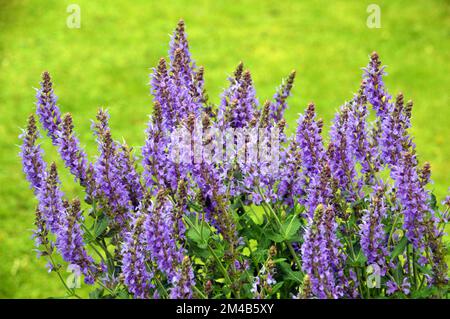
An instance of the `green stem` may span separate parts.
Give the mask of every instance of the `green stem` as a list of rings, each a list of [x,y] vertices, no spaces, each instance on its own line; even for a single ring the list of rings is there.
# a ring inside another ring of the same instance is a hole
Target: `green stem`
[[[103,263],[104,262],[105,262],[103,255],[100,253],[92,243],[91,241],[93,241],[100,246],[100,245],[89,230],[83,223],[82,225],[83,231],[85,231],[89,235],[91,239],[89,243],[88,244],[101,259]]]
[[[164,294],[164,296],[167,300],[168,296],[169,296],[167,291],[159,279],[158,277],[157,279],[156,275],[154,278],[157,284]]]
[[[438,227],[439,230],[444,231],[447,224],[447,222],[443,221]],[[447,207],[443,213],[442,212],[441,216],[446,216],[448,214],[450,207]]]
[[[280,227],[280,229],[282,225],[281,222],[278,217],[276,213],[272,208],[272,207],[265,202],[265,198],[260,188],[258,186],[257,188],[259,193],[263,199],[262,203],[264,204],[262,206],[266,205],[267,207],[274,217],[277,223],[278,227]]]
[[[398,212],[396,215],[393,223],[392,226],[388,239],[387,249],[388,253],[390,251],[390,247],[392,239],[396,224],[398,220],[400,214]]]
[[[224,276],[225,279],[228,285],[232,286],[232,282],[227,271],[218,257],[215,253],[215,252],[209,244],[207,244],[207,247],[211,254],[215,260]],[[199,236],[202,236],[198,229],[192,223],[187,217],[185,220],[190,227],[196,231]],[[239,292],[234,292],[236,296],[239,296]]]
[[[97,283],[101,286],[106,290],[114,297],[116,293],[112,290],[106,286],[99,280],[97,280]]]
[[[208,299],[206,295],[202,292],[195,286],[193,286],[194,291],[202,298],[204,299]]]
[[[227,271],[218,257],[215,253],[211,246],[209,245],[208,244],[208,249],[217,263],[224,276],[227,283],[231,286],[232,284],[232,282]]]
[[[270,217],[270,216],[264,206],[268,205],[267,206],[267,207],[274,217],[278,227],[278,230],[281,231],[282,227],[281,221],[279,219],[276,213],[272,208],[271,206],[266,204],[264,200],[264,196],[262,193],[260,188],[258,186],[258,191],[262,197],[263,199],[263,204],[261,205],[268,218]],[[301,269],[301,264],[296,252],[295,251],[291,243],[286,240],[282,241],[285,243],[289,250],[299,270]]]
[[[363,293],[361,276],[359,267],[356,267],[356,274],[359,285],[358,284],[358,289],[360,293],[362,298],[364,298],[364,293]],[[356,259],[356,255],[352,245],[351,244],[348,240],[348,239],[344,237],[344,239],[346,243],[350,249],[354,262]],[[367,279],[365,282],[367,283]],[[347,226],[348,228],[348,225]]]
[[[411,246],[409,243],[406,248],[406,253],[408,269],[408,273],[409,281],[410,283],[414,283],[414,276],[412,264],[414,263],[413,259],[411,262],[412,257],[411,254]]]
[[[111,273],[112,275],[115,269],[114,262],[114,260],[112,256],[108,250],[107,247],[107,245],[104,239],[100,242],[99,243],[102,248],[106,254],[108,267]]]
[[[298,270],[301,270],[301,264],[297,254],[294,249],[291,243],[290,243],[286,241],[285,242],[290,252],[293,257],[296,264],[297,264]]]
[[[83,299],[81,297],[74,292],[74,290],[68,287],[59,270],[53,258],[52,258],[50,250],[47,245],[44,245],[45,248],[51,264],[52,264],[52,268],[57,274],[61,282],[69,294],[69,296],[73,296],[79,299]]]
[[[417,290],[418,287],[418,276],[416,264],[415,260],[416,254],[415,248],[413,246],[412,251],[412,259],[413,265],[414,283]]]

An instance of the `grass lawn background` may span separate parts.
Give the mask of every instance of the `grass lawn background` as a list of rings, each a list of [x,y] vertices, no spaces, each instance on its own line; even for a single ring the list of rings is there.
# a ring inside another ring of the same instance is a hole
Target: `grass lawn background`
[[[361,68],[367,64],[369,54],[376,49],[384,64],[388,65],[386,83],[391,94],[401,91],[415,102],[412,129],[421,162],[428,160],[432,163],[435,194],[442,200],[450,183],[450,115],[449,100],[450,4],[447,0],[389,1],[164,1],[87,1],[83,0],[61,1],[25,1],[12,0],[0,2],[0,297],[40,297],[61,296],[64,292],[55,274],[47,274],[44,260],[35,259],[31,237],[36,201],[23,176],[17,147],[20,128],[25,126],[27,116],[34,111],[34,96],[42,71],[47,70],[52,74],[61,110],[73,114],[76,130],[91,156],[96,151],[89,120],[94,118],[98,106],[106,106],[111,114],[112,131],[115,139],[126,138],[128,145],[142,146],[148,114],[152,111],[148,84],[148,74],[159,58],[167,54],[169,36],[180,17],[185,19],[192,53],[198,65],[205,66],[206,86],[211,100],[218,103],[219,95],[227,83],[226,79],[241,59],[251,71],[260,100],[270,98],[281,79],[293,69],[297,69],[297,78],[287,113],[288,122],[292,131],[298,113],[303,112],[308,102],[315,101],[318,112],[328,126],[337,108],[357,90],[361,77]],[[81,29],[70,29],[66,27],[67,5],[75,2],[81,7]],[[372,2],[381,7],[381,29],[369,29],[366,25],[367,7]],[[73,196],[80,192],[66,173],[62,177],[66,194]],[[57,157],[47,138],[43,142],[47,160]]]

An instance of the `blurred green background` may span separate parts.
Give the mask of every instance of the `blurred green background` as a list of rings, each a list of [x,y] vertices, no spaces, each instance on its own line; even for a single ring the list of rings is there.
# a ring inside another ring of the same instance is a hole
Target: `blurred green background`
[[[34,96],[42,71],[47,70],[52,74],[62,111],[72,113],[81,140],[92,156],[95,149],[89,119],[93,119],[98,106],[105,106],[110,110],[113,133],[116,139],[126,138],[129,144],[137,147],[143,143],[144,131],[151,106],[148,84],[148,74],[161,56],[166,56],[169,37],[179,18],[185,18],[192,54],[198,64],[205,66],[206,85],[212,101],[218,102],[221,91],[227,84],[226,78],[241,59],[251,71],[260,99],[270,98],[281,79],[295,68],[298,74],[287,114],[291,130],[297,117],[309,101],[315,101],[319,115],[329,124],[336,109],[357,90],[362,74],[361,68],[367,64],[369,54],[375,49],[388,67],[387,85],[392,95],[400,91],[415,101],[412,129],[421,161],[429,160],[433,166],[434,190],[439,198],[443,198],[450,183],[450,118],[449,99],[450,5],[448,0],[388,1],[261,1],[86,1],[22,1],[10,0],[0,3],[0,297],[38,297],[61,296],[64,292],[55,275],[46,272],[44,259],[36,259],[30,238],[36,201],[22,174],[17,145],[21,127],[25,126],[27,116],[34,111]],[[68,29],[66,6],[75,2],[81,7],[81,29]],[[381,9],[381,29],[367,28],[367,5],[377,3]],[[71,196],[79,192],[69,176],[63,175],[64,191]],[[43,140],[47,160],[57,157],[47,138]]]

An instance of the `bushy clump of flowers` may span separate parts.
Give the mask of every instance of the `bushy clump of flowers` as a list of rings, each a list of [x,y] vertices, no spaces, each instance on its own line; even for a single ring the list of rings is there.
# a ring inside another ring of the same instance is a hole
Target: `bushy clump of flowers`
[[[115,140],[110,128],[108,111],[100,109],[91,125],[98,147],[98,155],[90,162],[75,132],[71,114],[61,115],[50,74],[45,71],[37,93],[36,112],[42,128],[58,151],[65,166],[85,192],[84,201],[68,199],[62,191],[56,163],[48,164],[44,161],[35,115],[31,115],[22,135],[21,158],[25,175],[38,200],[34,236],[38,255],[47,258],[49,269],[58,274],[70,297],[79,297],[76,288],[68,285],[61,274],[57,254],[91,285],[90,298],[397,298],[448,297],[448,278],[444,232],[449,216],[450,196],[439,205],[427,186],[431,180],[430,163],[420,166],[415,145],[409,133],[413,103],[405,101],[401,92],[393,99],[384,84],[385,72],[378,55],[373,52],[356,95],[340,107],[333,121],[328,139],[323,136],[323,121],[317,117],[314,103],[309,104],[299,117],[295,136],[286,136],[284,113],[294,84],[295,70],[284,80],[272,99],[262,103],[258,98],[250,72],[240,63],[232,75],[217,107],[209,102],[204,86],[204,69],[197,66],[190,55],[184,22],[180,21],[170,41],[169,59],[162,58],[150,76],[153,111],[148,124],[142,149],[138,154],[124,142]]]

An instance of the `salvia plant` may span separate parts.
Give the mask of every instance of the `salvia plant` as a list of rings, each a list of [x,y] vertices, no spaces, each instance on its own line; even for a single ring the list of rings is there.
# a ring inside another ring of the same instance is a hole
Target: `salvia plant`
[[[355,95],[338,109],[329,131],[329,138],[322,137],[323,121],[317,117],[314,104],[309,104],[299,117],[295,134],[287,137],[284,115],[295,77],[294,71],[281,84],[271,100],[261,103],[257,98],[251,74],[241,62],[231,76],[217,106],[210,103],[204,87],[204,69],[196,65],[190,54],[183,21],[180,21],[172,36],[168,59],[162,58],[149,76],[154,109],[148,123],[144,145],[137,151],[114,138],[110,129],[108,111],[100,109],[92,123],[92,130],[98,146],[98,155],[90,162],[75,132],[71,114],[61,114],[49,72],[44,72],[36,96],[36,115],[31,115],[21,137],[21,156],[24,173],[37,199],[34,238],[38,255],[47,258],[49,270],[57,274],[67,290],[68,297],[79,297],[76,288],[66,282],[62,261],[84,279],[92,298],[399,298],[448,297],[448,280],[444,231],[449,215],[450,195],[440,204],[429,189],[431,171],[429,163],[419,164],[414,140],[409,133],[413,103],[405,100],[402,93],[392,98],[383,82],[385,72],[378,55],[372,52],[360,86]],[[62,191],[58,170],[67,169],[86,194],[83,199],[68,199]],[[44,162],[38,126],[42,128],[60,155],[65,168]]]

